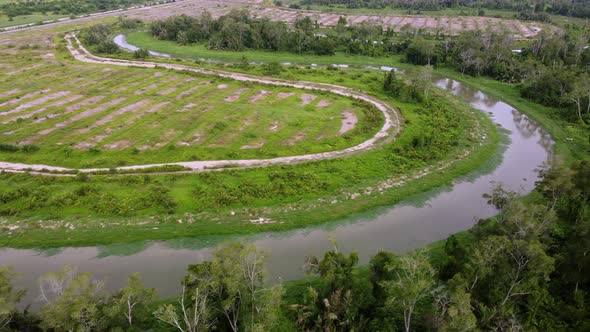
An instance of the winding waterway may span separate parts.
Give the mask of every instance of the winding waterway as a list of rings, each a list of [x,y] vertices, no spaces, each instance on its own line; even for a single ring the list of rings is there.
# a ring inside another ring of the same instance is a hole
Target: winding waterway
[[[245,239],[270,252],[268,267],[272,280],[288,280],[303,276],[302,264],[306,255],[319,255],[332,247],[327,238],[332,237],[338,242],[340,252],[358,251],[362,263],[366,263],[370,257],[380,250],[403,252],[443,239],[454,233],[470,228],[481,218],[492,216],[496,212],[487,205],[482,196],[494,186],[493,182],[500,182],[513,189],[526,193],[533,189],[538,167],[552,159],[553,142],[549,134],[533,121],[510,106],[479,91],[454,80],[443,78],[433,82],[439,87],[449,91],[467,101],[475,108],[487,113],[497,125],[506,130],[509,141],[501,154],[501,161],[495,163],[495,167],[475,173],[455,181],[452,186],[421,195],[391,207],[377,209],[342,221],[330,223],[321,227],[278,234],[267,234]],[[187,265],[197,263],[208,258],[214,241],[210,239],[192,239],[160,243],[125,245],[124,249],[131,253],[124,255],[114,255],[108,253],[121,252],[123,248],[105,247],[65,248],[50,252],[41,252],[36,250],[0,249],[0,266],[10,264],[21,274],[15,285],[29,290],[23,304],[32,303],[34,308],[38,305],[37,277],[49,271],[57,271],[65,264],[77,266],[80,271],[88,271],[97,278],[106,279],[109,288],[116,289],[122,286],[131,273],[140,271],[147,286],[157,288],[163,297],[176,295],[179,290],[179,281],[185,273]]]

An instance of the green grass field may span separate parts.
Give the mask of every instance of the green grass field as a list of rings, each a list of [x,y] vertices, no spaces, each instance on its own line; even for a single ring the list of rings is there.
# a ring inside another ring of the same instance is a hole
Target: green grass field
[[[205,44],[180,45],[173,41],[159,40],[152,37],[147,31],[130,31],[126,33],[127,43],[143,48],[154,50],[180,57],[197,59],[201,58],[232,62],[242,62],[243,60],[261,62],[277,62],[299,64],[320,64],[325,65],[341,63],[352,65],[385,65],[399,63],[395,59],[367,57],[369,56],[352,56],[342,52],[338,52],[333,56],[319,56],[308,54],[298,54],[287,52],[279,52],[257,51],[250,50],[242,52],[238,52],[215,50],[209,50]]]
[[[80,168],[109,167],[137,164],[200,160],[267,158],[336,150],[355,145],[372,136],[381,127],[381,120],[366,121],[367,114],[379,114],[366,104],[327,93],[305,92],[292,89],[250,84],[245,85],[212,77],[199,77],[170,71],[86,65],[69,61],[56,60],[53,53],[44,54],[36,50],[13,50],[0,55],[0,62],[6,64],[0,70],[7,84],[0,90],[0,120],[2,131],[0,143],[8,146],[31,145],[38,147],[40,151],[0,151],[0,158],[5,161],[36,163]],[[353,115],[359,122],[349,130],[342,133],[344,114]]]

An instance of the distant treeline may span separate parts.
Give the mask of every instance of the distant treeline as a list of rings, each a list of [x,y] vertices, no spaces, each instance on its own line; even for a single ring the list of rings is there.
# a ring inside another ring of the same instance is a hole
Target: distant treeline
[[[590,5],[589,1],[579,0],[568,1],[564,0],[547,0],[534,3],[524,0],[302,0],[301,5],[323,5],[327,6],[336,5],[344,5],[350,8],[365,8],[380,9],[388,7],[413,10],[438,10],[446,8],[459,7],[494,9],[504,9],[516,11],[521,13],[525,16],[536,19],[546,19],[545,13],[549,13],[569,16],[582,17],[590,17]]]

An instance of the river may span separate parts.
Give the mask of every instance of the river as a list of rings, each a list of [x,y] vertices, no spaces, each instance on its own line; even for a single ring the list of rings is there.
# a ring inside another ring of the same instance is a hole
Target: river
[[[445,238],[454,233],[468,229],[480,219],[492,216],[495,212],[481,196],[488,191],[498,182],[523,193],[531,192],[537,179],[537,170],[543,163],[552,161],[553,142],[549,134],[536,123],[509,105],[468,86],[452,79],[442,78],[434,81],[438,87],[449,91],[470,103],[473,107],[486,113],[497,125],[505,130],[509,140],[501,154],[501,160],[489,169],[481,170],[455,181],[451,186],[414,197],[394,206],[376,209],[341,221],[329,223],[319,227],[283,233],[265,234],[245,239],[270,252],[268,264],[270,277],[273,281],[294,279],[304,276],[302,266],[306,255],[320,255],[331,247],[328,237],[336,239],[340,251],[346,252],[357,251],[362,263],[367,263],[370,257],[382,249],[400,253],[432,243]],[[39,306],[37,283],[38,277],[47,272],[59,270],[65,264],[77,266],[79,270],[92,273],[95,278],[106,279],[108,289],[119,289],[131,273],[140,271],[147,287],[156,287],[162,297],[176,296],[180,290],[179,281],[186,271],[187,265],[200,262],[210,257],[210,248],[215,241],[203,239],[187,239],[174,241],[107,247],[64,248],[45,252],[36,250],[0,249],[0,265],[12,265],[20,275],[14,285],[29,290],[22,304],[32,304],[34,308]],[[111,254],[127,250],[128,254]]]

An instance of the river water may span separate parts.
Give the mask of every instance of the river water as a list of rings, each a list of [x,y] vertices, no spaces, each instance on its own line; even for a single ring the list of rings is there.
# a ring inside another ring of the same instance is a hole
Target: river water
[[[495,123],[506,131],[509,141],[495,166],[457,180],[450,186],[415,197],[391,207],[379,208],[363,214],[319,227],[278,234],[266,234],[241,240],[252,241],[259,247],[270,251],[268,265],[270,277],[273,281],[294,279],[304,275],[302,267],[306,255],[320,255],[331,248],[328,238],[334,238],[342,252],[358,252],[362,263],[368,262],[369,258],[381,249],[400,253],[432,243],[445,238],[452,234],[472,227],[479,219],[492,216],[495,212],[481,196],[488,191],[498,182],[523,193],[531,191],[537,178],[537,170],[543,163],[552,161],[553,142],[549,134],[533,121],[507,104],[454,80],[443,78],[434,81],[438,87],[449,91],[470,103],[475,108],[487,113]],[[21,275],[14,284],[29,291],[22,305],[32,304],[34,308],[39,306],[37,284],[38,277],[46,272],[59,270],[65,264],[77,266],[80,271],[88,271],[99,279],[106,279],[109,289],[119,289],[131,273],[140,271],[147,287],[156,287],[163,297],[178,295],[179,283],[188,265],[200,262],[210,257],[210,249],[214,241],[199,239],[182,240],[124,246],[130,253],[126,255],[108,253],[121,252],[120,248],[99,247],[67,248],[47,252],[6,248],[0,250],[0,266],[10,264]]]

